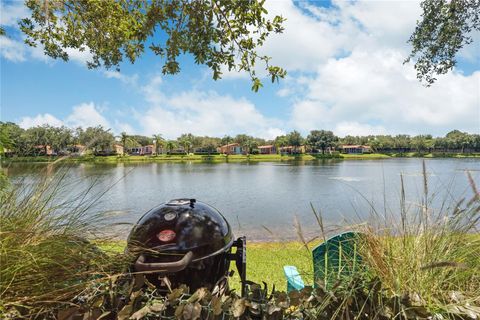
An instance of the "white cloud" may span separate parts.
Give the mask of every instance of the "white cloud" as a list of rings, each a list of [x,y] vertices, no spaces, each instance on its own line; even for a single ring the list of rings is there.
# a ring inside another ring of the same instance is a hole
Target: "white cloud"
[[[338,134],[398,133],[403,132],[412,134],[429,132],[435,134],[444,134],[454,128],[478,133],[480,126],[480,72],[465,76],[458,70],[440,78],[431,88],[425,88],[419,83],[412,65],[404,65],[403,62],[410,50],[406,42],[413,31],[421,12],[418,1],[358,1],[354,2],[334,1],[332,7],[320,7],[310,3],[302,3],[295,5],[291,1],[267,2],[271,14],[281,14],[287,18],[285,35],[274,36],[273,42],[267,41],[266,51],[274,57],[273,62],[288,68],[290,80],[283,83],[281,89],[276,92],[278,96],[292,98],[291,127],[306,133],[308,130],[321,128],[333,130]],[[461,54],[479,59],[479,52],[470,51]]]
[[[240,133],[246,133],[265,138],[273,138],[283,132],[280,121],[266,117],[257,110],[254,104],[244,98],[236,99],[228,95],[221,95],[213,91],[206,92],[194,90],[188,91],[175,95],[168,95],[162,92],[160,77],[154,77],[150,83],[143,88],[145,99],[151,106],[144,112],[137,112],[135,118],[143,126],[145,134],[151,135],[159,132],[170,138],[174,138],[183,133],[189,132],[198,135],[221,136],[225,134],[234,135]]]
[[[4,36],[0,36],[0,55],[4,58],[11,61],[16,62],[21,62],[26,60],[25,55],[25,49],[24,44],[18,41],[8,38]]]
[[[60,126],[64,125],[73,129],[80,127],[86,128],[100,125],[107,129],[111,129],[111,133],[118,134],[124,131],[130,134],[136,133],[135,128],[129,123],[119,120],[119,118],[124,118],[126,115],[116,111],[115,114],[107,113],[107,109],[92,102],[88,103],[82,103],[73,107],[69,115],[62,119],[59,119],[50,114],[39,114],[33,117],[24,117],[19,121],[19,125],[23,128],[26,128],[43,125]],[[128,115],[131,120],[132,111]]]
[[[340,59],[333,59],[319,68],[316,76],[308,83],[309,91],[305,99],[296,103],[293,108],[293,127],[311,129],[321,127],[338,130],[346,133],[363,131],[362,127],[374,131],[393,133],[424,133],[443,134],[453,128],[476,132],[480,127],[479,83],[480,79],[480,71],[468,76],[453,72],[443,77],[434,86],[427,88],[419,84],[415,77],[415,72],[411,66],[402,65],[403,55],[391,50],[372,53],[354,51],[351,56]],[[354,126],[342,126],[342,123],[354,123]],[[377,123],[378,127],[372,127],[370,123]]]
[[[100,125],[105,128],[109,128],[111,127],[109,122],[101,113],[98,106],[97,106],[92,102],[88,103],[83,103],[79,105],[73,107],[73,111],[65,120],[68,126],[73,127],[91,127]]]
[[[350,43],[348,34],[339,30],[345,26],[336,26],[331,24],[327,21],[320,20],[312,15],[307,15],[296,5],[291,1],[267,1],[266,6],[270,16],[280,15],[287,19],[284,24],[285,30],[282,34],[272,34],[267,40],[264,46],[261,50],[261,53],[272,57],[271,63],[279,65],[287,69],[287,71],[309,71],[325,61],[330,57],[340,54],[343,50],[348,49]]]
[[[63,60],[56,60],[45,54],[43,45],[39,44],[38,43],[36,47],[32,47],[22,43],[24,51],[28,52],[30,58],[44,62],[48,64],[53,65],[56,61],[63,62]],[[80,50],[81,49],[66,48],[65,51],[68,54],[69,60],[86,67],[88,61],[92,61],[93,55],[88,49]]]
[[[164,94],[162,91],[161,86],[163,82],[162,77],[158,75],[156,75],[151,79],[149,83],[142,87],[141,90],[143,92],[145,100],[150,103],[154,105],[160,105],[165,102],[165,99]]]
[[[341,12],[341,20],[340,24],[346,25],[350,22],[356,22],[355,28],[350,29],[351,35],[351,40],[355,42],[355,47],[359,46],[368,47],[374,50],[378,47],[387,48],[395,48],[398,50],[408,50],[407,41],[412,33],[415,29],[416,22],[420,17],[421,14],[420,1],[411,0],[407,1],[362,1],[350,2],[335,0],[335,5]],[[358,37],[360,35],[364,35],[372,41],[364,42],[366,38]],[[375,48],[370,47],[373,44]]]
[[[221,68],[221,79],[224,80],[243,80],[250,79],[250,74],[244,70],[240,71],[232,70],[228,70],[228,67],[222,65]],[[208,70],[208,77],[212,77],[213,72],[209,69]],[[235,62],[238,64],[239,62],[240,61]]]
[[[92,54],[88,48],[83,48],[82,50],[73,48],[66,48],[65,50],[69,57],[69,60],[74,61],[82,65],[86,65],[88,61],[92,61],[93,54]]]
[[[129,134],[135,134],[136,132],[136,131],[130,124],[123,122],[122,122],[117,119],[115,119],[114,124],[114,128],[115,128],[114,132],[117,133],[125,132]]]
[[[40,114],[34,117],[23,117],[19,123],[19,126],[26,129],[27,128],[38,126],[46,125],[55,126],[62,126],[64,123],[59,119],[52,115],[48,113],[44,113],[46,114]]]
[[[390,48],[394,47],[405,51],[407,47],[407,40],[415,27],[415,23],[421,13],[418,1],[357,1],[353,2],[341,1],[333,1],[332,6],[327,8],[306,2],[295,3],[290,0],[286,1],[267,1],[266,6],[269,12],[269,16],[280,15],[287,19],[284,24],[285,29],[282,34],[272,34],[267,40],[261,51],[272,57],[272,63],[280,65],[290,71],[303,71],[310,72],[330,59],[347,55],[357,48],[368,48],[373,51],[380,47],[385,48]]]
[[[382,126],[375,126],[367,124],[362,124],[354,121],[352,122],[341,122],[337,124],[334,129],[335,134],[341,137],[348,135],[358,136],[375,135],[379,135],[386,134],[387,130]]]
[[[29,16],[29,12],[25,5],[23,1],[15,1],[8,3],[0,2],[0,25],[5,26],[16,26],[17,22],[21,19]]]
[[[119,80],[123,83],[129,85],[135,86],[137,84],[138,78],[138,74],[136,74],[129,76],[121,73],[117,71],[108,70],[104,70],[103,73],[105,77]]]
[[[100,125],[107,129],[112,128],[114,132],[120,132],[125,130],[129,132],[133,132],[132,127],[128,124],[121,122],[116,119],[114,121],[115,126],[112,126],[110,120],[108,120],[104,114],[105,112],[104,108],[94,104],[92,101],[88,103],[82,103],[72,107],[72,112],[62,120],[48,113],[43,114],[39,114],[33,117],[24,117],[19,121],[19,125],[23,128],[27,128],[31,127],[44,125],[59,126],[65,125],[71,128],[81,127],[85,128],[88,127],[92,127]]]

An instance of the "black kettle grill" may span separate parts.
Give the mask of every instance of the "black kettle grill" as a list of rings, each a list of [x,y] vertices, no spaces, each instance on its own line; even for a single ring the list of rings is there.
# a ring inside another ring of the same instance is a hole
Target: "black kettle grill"
[[[191,199],[175,199],[157,206],[143,215],[132,230],[128,238],[127,251],[137,257],[132,267],[134,272],[144,274],[148,280],[158,288],[167,290],[168,285],[175,288],[181,284],[186,284],[192,292],[201,287],[206,287],[212,291],[216,284],[228,275],[230,266],[230,261],[234,260],[242,282],[242,295],[245,295],[246,255],[246,241],[245,236],[234,240],[230,225],[220,212],[207,204]],[[236,251],[232,254],[232,247],[236,247]],[[165,276],[170,284],[165,283]]]

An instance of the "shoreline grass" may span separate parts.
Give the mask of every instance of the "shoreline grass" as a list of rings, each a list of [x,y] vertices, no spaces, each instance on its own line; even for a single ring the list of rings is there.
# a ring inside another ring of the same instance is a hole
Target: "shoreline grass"
[[[480,153],[463,154],[459,153],[418,153],[410,152],[408,153],[394,153],[382,154],[378,153],[364,154],[337,154],[333,155],[327,154],[277,155],[279,154],[264,155],[179,155],[141,156],[83,156],[71,157],[43,156],[15,157],[1,159],[1,163],[15,163],[19,162],[32,163],[50,163],[60,160],[64,163],[79,163],[83,162],[100,163],[144,163],[167,162],[204,162],[208,163],[249,162],[280,162],[285,161],[289,162],[300,161],[333,160],[373,160],[399,158],[480,158]]]

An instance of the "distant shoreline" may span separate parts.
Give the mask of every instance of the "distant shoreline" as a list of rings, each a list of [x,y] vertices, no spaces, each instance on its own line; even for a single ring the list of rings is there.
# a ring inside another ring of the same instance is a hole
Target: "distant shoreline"
[[[148,156],[86,156],[68,157],[46,156],[13,157],[9,158],[2,158],[2,163],[50,163],[56,161],[60,161],[70,163],[86,162],[99,163],[128,163],[167,162],[210,162],[215,163],[238,162],[267,162],[300,161],[308,161],[332,159],[335,160],[372,160],[398,158],[480,158],[480,153],[471,153],[467,154],[457,153],[411,153],[383,154],[378,153],[366,154],[337,154],[333,155],[327,154],[277,155],[279,154],[265,155],[231,155],[227,156],[223,155],[170,155]]]

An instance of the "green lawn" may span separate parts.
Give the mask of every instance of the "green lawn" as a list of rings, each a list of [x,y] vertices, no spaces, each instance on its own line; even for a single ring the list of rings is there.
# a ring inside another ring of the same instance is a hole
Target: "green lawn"
[[[371,154],[365,153],[367,154],[341,154],[341,158],[344,159],[384,159],[391,158],[391,156],[385,154],[375,153],[369,153]]]
[[[252,242],[247,244],[247,279],[262,284],[262,281],[267,282],[270,290],[272,285],[281,290],[286,290],[286,281],[283,272],[283,265],[295,265],[298,269],[307,284],[311,284],[313,277],[313,267],[311,255],[300,242],[270,243],[256,243]],[[121,241],[100,245],[103,249],[116,252],[123,252],[125,245],[125,241]],[[232,287],[238,289],[240,289],[238,273],[233,261],[231,267],[235,272],[233,278],[230,282]]]
[[[227,156],[223,155],[170,155],[148,156],[95,156],[66,157],[61,160],[68,163],[84,162],[107,163],[131,162],[129,163],[148,162],[221,162],[272,161],[296,161],[313,160],[317,158],[308,154],[292,156],[294,155],[280,155],[276,154],[268,155],[231,155]],[[60,159],[60,157],[53,157],[39,156],[37,157],[17,157],[4,159],[4,161],[9,162],[52,162]]]
[[[281,155],[277,154],[265,155],[231,155],[227,156],[223,155],[170,155],[148,156],[99,156],[63,157],[48,157],[44,156],[30,157],[3,158],[2,161],[7,162],[51,162],[59,160],[69,163],[83,162],[104,163],[114,163],[127,162],[131,163],[150,162],[209,162],[213,163],[228,162],[259,162],[264,161],[268,162],[277,161],[306,161],[326,159],[353,160],[384,159],[406,157],[410,158],[415,157],[422,158],[475,158],[480,157],[480,153],[463,154],[451,153],[434,153],[422,154],[411,152],[408,153],[390,154],[370,153],[372,154],[336,154],[332,155],[328,154],[322,155],[323,154]]]

